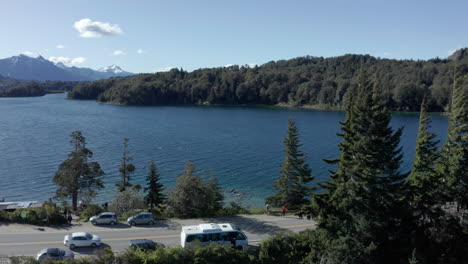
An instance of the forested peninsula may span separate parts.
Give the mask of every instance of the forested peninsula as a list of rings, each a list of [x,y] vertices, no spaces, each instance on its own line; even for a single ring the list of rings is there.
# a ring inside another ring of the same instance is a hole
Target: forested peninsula
[[[390,109],[396,111],[418,111],[424,96],[428,99],[428,111],[447,111],[455,66],[468,65],[468,48],[457,51],[447,59],[413,60],[401,60],[377,58],[369,55],[347,55],[329,58],[305,56],[287,60],[273,61],[256,67],[236,66],[200,69],[190,72],[179,69],[151,74],[141,74],[129,77],[79,83],[67,96],[71,99],[90,99],[105,103],[129,105],[203,104],[244,105],[277,105],[323,109],[344,109],[344,97],[348,90],[356,90],[359,72],[365,71],[380,83]]]
[[[10,83],[4,83],[4,85],[0,87],[0,97],[26,97],[43,96],[49,93],[59,93],[72,90],[73,86],[77,84],[77,82],[65,81],[51,81],[41,82],[26,80],[19,80],[11,79]],[[0,79],[1,82],[1,76]]]

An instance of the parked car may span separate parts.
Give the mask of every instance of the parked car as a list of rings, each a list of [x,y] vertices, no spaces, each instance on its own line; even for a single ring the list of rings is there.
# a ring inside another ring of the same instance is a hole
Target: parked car
[[[140,248],[146,250],[155,250],[158,248],[165,248],[165,245],[161,243],[155,242],[151,240],[145,239],[137,239],[135,240],[130,240],[130,242],[129,243],[131,248]]]
[[[128,218],[127,221],[129,224],[133,226],[139,224],[146,224],[153,225],[155,222],[154,216],[150,213],[146,212],[144,212]]]
[[[101,240],[99,236],[95,235],[85,232],[75,232],[70,235],[66,235],[64,238],[64,245],[69,246],[70,250],[76,247],[93,247],[93,248],[97,247],[101,245]]]
[[[73,259],[74,259],[74,255],[72,252],[63,250],[58,248],[48,248],[41,250],[37,255],[37,260],[44,260],[49,259],[54,260]]]
[[[111,212],[104,212],[100,214],[99,215],[91,217],[89,220],[93,225],[103,224],[107,224],[114,225],[117,223],[117,216],[115,213]]]

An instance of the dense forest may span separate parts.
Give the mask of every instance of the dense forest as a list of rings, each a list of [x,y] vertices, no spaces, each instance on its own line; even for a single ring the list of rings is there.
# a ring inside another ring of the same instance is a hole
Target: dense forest
[[[8,83],[4,82],[4,86],[0,86],[0,97],[23,97],[38,96],[42,96],[48,93],[62,92],[67,91],[71,91],[78,82],[52,81],[41,82],[10,79]]]
[[[305,56],[289,60],[273,61],[256,67],[237,66],[201,69],[190,72],[179,69],[152,74],[142,74],[125,78],[118,78],[78,84],[68,96],[72,99],[90,99],[117,104],[140,105],[181,104],[254,104],[300,106],[324,109],[343,109],[344,96],[348,90],[356,88],[358,73],[364,70],[380,82],[390,108],[397,111],[418,111],[423,97],[428,96],[428,111],[446,111],[449,104],[450,91],[453,84],[453,70],[456,65],[468,63],[467,48],[457,51],[447,59],[433,59],[425,61],[383,59],[365,55],[347,55],[329,58]]]

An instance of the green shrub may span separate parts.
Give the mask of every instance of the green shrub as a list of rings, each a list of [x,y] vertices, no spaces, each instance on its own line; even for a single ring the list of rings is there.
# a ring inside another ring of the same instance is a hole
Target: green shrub
[[[211,245],[199,247],[195,250],[194,257],[194,264],[213,264],[217,263],[230,264],[236,264],[240,263],[245,264],[253,263],[254,257],[249,255],[246,250],[239,250],[230,245],[221,245],[214,243],[209,244]]]
[[[98,205],[94,204],[90,204],[86,206],[86,208],[81,212],[80,219],[81,220],[88,221],[90,217],[95,216],[103,212],[103,209]]]
[[[8,213],[8,217],[10,222],[19,223],[24,223],[25,221],[21,216],[21,214],[22,210],[16,210],[12,212],[10,212]]]
[[[45,203],[44,208],[48,215],[49,219],[49,224],[57,225],[61,224],[65,224],[67,223],[67,219],[66,218],[61,212],[59,208],[52,204],[46,204]]]
[[[126,221],[129,217],[136,215],[138,213],[132,212],[129,212],[125,213],[123,215],[119,215],[118,218],[118,219],[122,221]]]
[[[3,210],[0,210],[0,221],[9,221],[9,217],[7,212]]]
[[[264,264],[290,263],[292,264],[301,263],[305,263],[304,260],[310,253],[311,251],[310,245],[308,241],[308,236],[294,233],[279,233],[265,240],[260,244],[259,257],[259,261]]]
[[[229,216],[241,214],[248,214],[249,211],[241,206],[237,203],[235,202],[231,202],[230,205],[217,212],[218,217],[219,216]]]

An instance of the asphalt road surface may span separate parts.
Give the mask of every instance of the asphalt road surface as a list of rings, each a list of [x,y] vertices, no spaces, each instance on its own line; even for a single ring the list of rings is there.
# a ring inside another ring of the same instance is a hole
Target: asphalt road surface
[[[155,224],[151,226],[134,226],[132,227],[125,223],[120,223],[114,226],[94,226],[89,223],[75,223],[71,226],[49,227],[40,228],[35,226],[12,224],[8,225],[0,223],[0,256],[34,256],[42,249],[51,247],[55,247],[69,250],[63,243],[64,236],[73,232],[85,231],[100,236],[103,243],[100,248],[110,247],[115,252],[119,252],[128,248],[130,239],[150,239],[164,244],[167,246],[180,246],[180,236],[181,226],[188,225],[194,225],[202,223],[230,223],[234,224],[242,230],[247,236],[251,245],[257,245],[260,241],[273,234],[280,232],[298,232],[306,229],[315,227],[315,223],[312,221],[300,219],[295,216],[288,216],[284,217],[261,215],[243,215],[243,216],[211,218],[180,220],[171,220],[159,221]],[[84,255],[93,254],[93,249],[89,248],[77,248],[72,251],[77,255]]]

